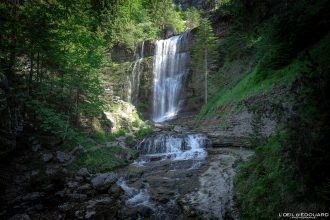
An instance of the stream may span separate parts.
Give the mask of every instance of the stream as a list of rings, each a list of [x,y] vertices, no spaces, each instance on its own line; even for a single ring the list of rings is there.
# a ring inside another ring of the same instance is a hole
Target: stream
[[[235,173],[235,167],[238,162],[245,159],[253,153],[249,150],[236,148],[212,148],[212,145],[205,135],[196,133],[176,134],[169,134],[165,133],[149,137],[143,140],[137,147],[140,152],[140,157],[127,167],[120,170],[118,173],[120,177],[116,184],[124,191],[122,200],[125,201],[119,212],[119,218],[124,219],[188,219],[194,218],[215,219],[240,219],[233,198],[233,177]]]

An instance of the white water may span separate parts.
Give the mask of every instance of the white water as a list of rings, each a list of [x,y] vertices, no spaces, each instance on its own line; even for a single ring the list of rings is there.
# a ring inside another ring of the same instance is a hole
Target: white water
[[[163,159],[182,160],[192,160],[190,159],[199,160],[203,160],[207,155],[205,148],[209,144],[207,137],[201,134],[174,135],[162,134],[156,136],[147,138],[142,141],[137,147],[141,154],[150,157],[159,157]]]
[[[140,83],[141,73],[142,71],[141,64],[143,60],[144,56],[144,42],[142,42],[141,50],[140,53],[136,53],[136,60],[134,63],[133,68],[131,73],[128,77],[128,86],[127,97],[127,101],[133,104],[136,104],[138,100]]]
[[[155,53],[153,63],[153,74],[154,78],[153,83],[153,107],[152,120],[155,122],[162,122],[174,118],[178,113],[182,104],[182,95],[185,77],[188,72],[188,68],[187,66],[189,59],[189,54],[186,49],[187,45],[187,41],[189,33],[188,32],[181,35],[172,37],[165,40],[158,40],[156,43]]]
[[[121,187],[124,190],[126,198],[126,204],[132,206],[136,206],[141,204],[149,207],[153,209],[153,205],[150,201],[149,199],[149,195],[147,189],[150,186],[147,184],[145,184],[145,188],[141,189],[138,189],[128,186],[126,181],[121,178],[117,181],[117,185]]]

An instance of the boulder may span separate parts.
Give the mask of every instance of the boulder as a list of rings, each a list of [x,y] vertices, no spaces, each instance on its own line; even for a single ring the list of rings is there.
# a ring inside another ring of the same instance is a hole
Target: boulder
[[[42,159],[44,162],[48,162],[52,160],[53,156],[51,153],[46,153],[42,154]]]
[[[31,192],[33,193],[29,193],[25,195],[22,199],[22,200],[26,201],[30,201],[39,199],[44,196],[44,193],[38,192]]]
[[[26,214],[17,214],[8,219],[9,220],[31,220],[31,218]]]
[[[91,185],[96,189],[103,189],[108,187],[117,181],[117,175],[115,173],[111,172],[109,172],[105,173],[97,174],[91,181]]]
[[[91,176],[90,175],[90,174],[87,168],[82,168],[78,170],[77,175],[83,177]]]
[[[72,158],[71,157],[70,155],[65,153],[61,151],[57,151],[56,153],[56,157],[59,162],[63,163],[68,161]]]
[[[35,143],[35,145],[33,142],[32,147],[32,151],[35,152],[39,151],[41,149],[41,145],[39,143]]]
[[[78,190],[82,191],[86,191],[91,189],[92,188],[90,184],[86,183],[88,184],[85,184],[79,187]]]

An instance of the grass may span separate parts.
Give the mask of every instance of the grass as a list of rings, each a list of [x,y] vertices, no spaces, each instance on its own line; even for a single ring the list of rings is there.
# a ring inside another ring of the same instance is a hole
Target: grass
[[[139,139],[145,136],[146,136],[150,135],[154,133],[152,129],[147,127],[148,128],[140,128],[135,135],[137,139]]]
[[[232,109],[239,108],[239,107],[243,100],[256,95],[266,93],[276,86],[283,85],[288,85],[294,81],[299,74],[302,62],[297,59],[289,65],[282,69],[278,70],[272,74],[267,78],[260,82],[257,82],[256,77],[257,72],[259,67],[258,65],[241,80],[237,84],[232,87],[228,87],[223,89],[210,100],[209,103],[204,106],[200,114],[200,117],[207,116],[215,112],[219,109],[223,109],[229,107]]]
[[[114,146],[115,147],[103,147],[91,149],[77,156],[73,162],[69,166],[70,171],[74,172],[78,170],[83,167],[86,167],[89,171],[94,173],[110,171],[116,168],[123,166],[127,164],[127,160],[120,157],[136,157],[139,153],[134,149],[118,147]]]

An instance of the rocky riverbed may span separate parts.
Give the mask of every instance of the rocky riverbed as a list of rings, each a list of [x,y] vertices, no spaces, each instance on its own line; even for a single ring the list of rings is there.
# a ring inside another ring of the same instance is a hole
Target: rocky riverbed
[[[121,212],[126,214],[125,219],[192,219],[200,217],[204,219],[239,219],[238,214],[233,197],[233,178],[237,163],[252,155],[251,151],[241,148],[211,148],[207,150],[208,154],[205,160],[179,160],[175,161],[171,160],[153,161],[146,163],[141,166],[133,164],[123,171],[122,177],[125,181],[125,186],[131,190],[135,190],[135,194],[124,194],[123,199],[127,201]],[[132,199],[136,202],[132,204]]]
[[[31,159],[31,155],[22,154],[17,160],[13,161],[15,173],[14,182],[7,189],[1,199],[2,207],[0,214],[1,218],[14,220],[19,219],[27,220],[32,219],[118,219],[191,219],[199,218],[210,219],[238,219],[238,214],[233,197],[233,178],[237,163],[247,158],[252,152],[243,148],[213,148],[206,136],[196,133],[190,133],[177,127],[169,131],[162,130],[141,142],[137,147],[141,153],[140,157],[127,166],[112,172],[98,173],[91,173],[87,168],[82,168],[74,174],[69,174],[66,169],[66,165],[77,151],[75,150],[68,154],[61,152],[51,156],[40,152],[46,167],[46,176],[39,175],[40,170],[30,170],[29,164]],[[54,163],[49,163],[50,159]]]

